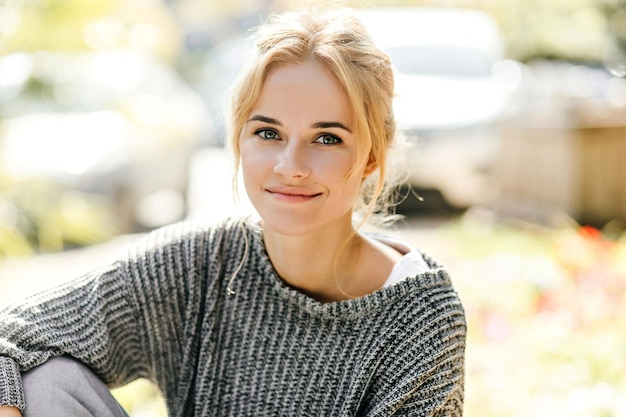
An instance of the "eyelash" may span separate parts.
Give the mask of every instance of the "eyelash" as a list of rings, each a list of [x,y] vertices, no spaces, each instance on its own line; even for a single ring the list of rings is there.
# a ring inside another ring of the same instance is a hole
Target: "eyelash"
[[[337,145],[343,143],[342,139],[335,135],[326,133],[320,135],[315,139],[314,143],[318,143],[322,145],[327,146]],[[263,128],[255,131],[254,134],[260,137],[261,139],[271,141],[280,139],[280,135],[276,131],[272,129]],[[333,143],[329,143],[319,142],[323,138],[331,138],[333,141]],[[268,132],[272,134],[276,136],[272,138],[268,138],[265,136]]]
[[[342,139],[341,139],[335,135],[326,133],[321,135],[316,138],[315,142],[327,146],[337,145],[343,143]],[[332,138],[334,142],[332,143],[317,142],[323,138],[327,138],[325,137]]]
[[[276,140],[280,138],[279,134],[274,130],[265,128],[255,130],[254,134],[260,137],[261,139],[266,140]],[[268,138],[264,136],[268,133],[272,134],[276,136],[273,138]]]

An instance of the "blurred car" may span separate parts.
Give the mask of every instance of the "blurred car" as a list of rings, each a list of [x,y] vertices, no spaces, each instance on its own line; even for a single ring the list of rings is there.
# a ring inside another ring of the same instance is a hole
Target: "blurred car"
[[[599,62],[589,62],[585,63],[556,60],[535,59],[524,64],[516,63],[520,77],[519,81],[510,92],[513,104],[511,113],[507,118],[507,123],[539,123],[544,126],[576,128],[586,124],[597,125],[623,125],[626,121],[626,114],[623,109],[626,105],[626,79],[621,72],[613,70],[608,64]]]
[[[507,104],[506,95],[493,76],[494,67],[503,61],[503,42],[497,23],[487,14],[476,10],[445,8],[376,8],[360,10],[357,14],[377,44],[390,55],[396,71],[396,96],[394,100],[394,109],[399,131],[409,140],[411,148],[407,156],[409,185],[417,190],[437,190],[448,205],[462,208],[487,202],[490,192],[490,173],[498,141],[498,124]]]
[[[122,231],[145,230],[181,219],[185,215],[188,166],[192,154],[208,135],[210,115],[204,102],[171,68],[153,57],[129,51],[114,52],[62,53],[43,52],[30,54],[18,53],[0,57],[0,71],[3,75],[0,91],[0,164],[8,174],[21,178],[44,178],[66,189],[101,194],[111,203]]]

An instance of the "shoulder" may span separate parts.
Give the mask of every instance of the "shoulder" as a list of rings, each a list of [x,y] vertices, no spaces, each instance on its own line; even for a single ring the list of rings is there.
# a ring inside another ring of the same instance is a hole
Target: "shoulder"
[[[442,348],[447,345],[460,343],[464,345],[467,330],[465,311],[460,297],[455,288],[451,277],[447,269],[430,257],[422,254],[423,259],[426,270],[403,279],[381,290],[381,295],[385,296],[384,308],[379,312],[378,319],[384,322],[383,327],[392,337],[411,342],[404,346],[408,349],[424,350],[426,344],[431,348],[438,345]]]
[[[217,221],[183,221],[154,230],[138,237],[126,247],[119,258],[121,262],[131,269],[144,274],[148,272],[157,273],[166,269],[184,271],[191,269],[206,268],[213,264],[227,263],[230,257],[241,258],[241,254],[245,249],[252,234],[249,217],[221,219]]]
[[[399,308],[418,327],[427,326],[441,327],[457,325],[465,326],[465,314],[462,302],[455,288],[451,277],[447,269],[428,256],[422,254],[424,262],[428,269],[405,279],[395,284],[400,292],[404,292],[404,297],[398,298],[395,304],[395,308]],[[393,286],[388,289],[393,289]]]
[[[132,242],[117,259],[116,264],[118,273],[116,277],[127,283],[131,294],[150,294],[150,303],[175,303],[173,292],[177,292],[182,300],[195,294],[204,294],[213,287],[222,285],[226,277],[236,269],[249,249],[252,232],[248,225],[250,220],[244,218],[230,218],[217,221],[185,221],[166,226],[147,233]]]
[[[384,312],[379,316],[384,330],[383,343],[393,353],[388,359],[389,363],[396,362],[412,363],[418,368],[428,368],[447,358],[458,365],[462,366],[467,334],[467,326],[464,308],[461,300],[452,283],[447,271],[442,267],[438,266],[431,270],[409,278],[386,289],[401,294],[387,304]]]
[[[159,228],[137,237],[127,248],[130,254],[136,252],[140,253],[154,251],[161,251],[180,247],[191,248],[195,245],[213,245],[218,244],[221,240],[243,239],[245,230],[249,228],[250,220],[246,217],[237,217],[235,218],[227,218],[214,221],[210,220],[187,220],[179,222]]]
[[[385,294],[385,303],[369,323],[371,327],[368,331],[376,336],[375,347],[364,360],[365,366],[370,367],[375,374],[372,391],[377,394],[368,401],[370,407],[386,410],[379,415],[404,414],[436,415],[435,410],[453,409],[458,410],[462,400],[464,372],[464,361],[467,331],[464,310],[460,299],[453,286],[446,270],[431,260],[427,260],[429,270],[406,279],[382,290],[380,294]]]

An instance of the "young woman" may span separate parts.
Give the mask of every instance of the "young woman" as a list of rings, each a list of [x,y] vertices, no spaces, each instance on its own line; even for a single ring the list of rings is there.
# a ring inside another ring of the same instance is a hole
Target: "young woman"
[[[257,50],[233,88],[229,140],[243,175],[246,191],[260,218],[232,218],[208,225],[185,222],[155,231],[131,246],[117,261],[98,269],[65,286],[5,309],[0,315],[0,399],[0,415],[53,416],[125,415],[107,389],[144,376],[155,382],[162,392],[171,416],[242,416],[273,415],[306,416],[461,416],[463,399],[465,321],[462,306],[445,269],[410,245],[363,231],[364,219],[381,210],[386,182],[388,152],[395,136],[392,111],[393,77],[390,59],[372,43],[359,21],[347,14],[306,12],[277,15],[255,32]]]

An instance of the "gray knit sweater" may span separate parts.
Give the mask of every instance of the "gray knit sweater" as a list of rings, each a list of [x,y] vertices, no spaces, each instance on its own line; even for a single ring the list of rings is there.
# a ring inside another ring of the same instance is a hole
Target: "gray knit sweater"
[[[164,228],[139,239],[120,259],[62,287],[0,311],[0,404],[24,407],[20,373],[56,355],[69,354],[90,366],[109,386],[120,386],[142,376],[151,379],[161,388],[171,416],[458,416],[462,415],[464,354],[466,330],[463,308],[445,270],[430,259],[425,259],[432,269],[361,298],[322,304],[289,287],[277,276],[266,253],[260,232],[249,226],[246,221],[233,219],[219,224],[203,226],[186,222]],[[226,290],[231,277],[241,265],[231,285],[234,294]]]

